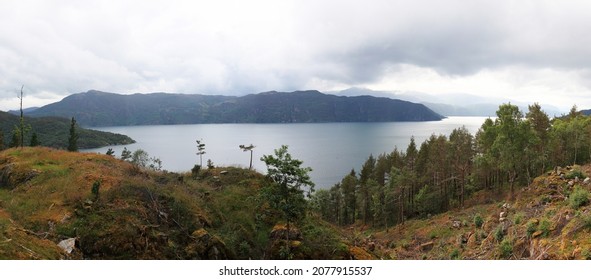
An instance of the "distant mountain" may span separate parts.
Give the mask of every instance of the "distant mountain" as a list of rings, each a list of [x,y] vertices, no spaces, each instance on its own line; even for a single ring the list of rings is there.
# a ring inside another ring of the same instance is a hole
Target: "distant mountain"
[[[58,117],[41,117],[37,118],[25,117],[25,123],[31,125],[31,130],[28,135],[25,135],[25,145],[29,145],[32,132],[36,132],[41,145],[56,148],[66,148],[68,144],[69,131],[72,120]],[[81,149],[96,148],[111,145],[135,143],[135,141],[127,136],[113,133],[98,131],[89,129],[79,128],[77,132],[79,133],[78,146]],[[13,129],[19,122],[19,117],[9,113],[0,111],[0,129],[3,133],[4,137],[4,146],[7,147],[11,139]]]
[[[50,116],[75,117],[79,123],[88,126],[114,126],[168,124],[217,123],[300,123],[323,122],[378,122],[401,121],[426,121],[441,120],[442,116],[423,105],[400,100],[367,96],[346,97],[324,94],[318,91],[268,92],[237,97],[233,96],[219,96],[157,93],[125,95],[95,91],[70,95],[59,102],[44,106],[28,114],[32,116]]]
[[[420,92],[382,91],[376,91],[364,88],[351,88],[341,91],[329,92],[332,94],[343,96],[359,96],[368,95],[395,98],[412,102],[422,103],[437,113],[446,116],[495,116],[498,109],[499,105],[509,102],[513,104],[518,105],[523,112],[527,112],[528,108],[527,105],[532,105],[513,100],[494,97],[485,97],[462,93],[454,93],[437,95]],[[541,104],[542,108],[550,117],[561,115],[563,112],[555,106],[547,104]]]
[[[579,111],[584,115],[587,116],[591,115],[591,109],[587,109]]]
[[[23,111],[24,114],[29,113],[39,108],[40,107],[30,107],[28,108],[24,108]],[[8,110],[10,111],[6,111],[11,114],[20,116],[20,110]]]

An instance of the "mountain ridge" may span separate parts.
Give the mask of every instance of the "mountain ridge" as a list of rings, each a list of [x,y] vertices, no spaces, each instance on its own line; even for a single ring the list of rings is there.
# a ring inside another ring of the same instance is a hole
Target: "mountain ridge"
[[[367,96],[355,97],[341,97],[322,93],[314,90],[287,92],[279,92],[273,91],[236,97],[234,96],[158,93],[125,95],[91,90],[86,92],[71,95],[58,102],[44,106],[27,114],[31,116],[50,116],[75,117],[80,124],[88,126],[107,126],[218,123],[302,123],[325,122],[379,122],[402,121],[429,121],[442,120],[442,116],[423,105],[402,100]]]

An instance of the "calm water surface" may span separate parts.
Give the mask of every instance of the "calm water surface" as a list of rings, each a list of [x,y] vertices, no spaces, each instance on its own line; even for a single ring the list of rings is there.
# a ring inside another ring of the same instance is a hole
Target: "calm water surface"
[[[474,135],[486,117],[450,117],[441,121],[425,122],[354,123],[272,124],[213,124],[104,127],[94,129],[124,134],[133,138],[138,143],[122,146],[112,146],[84,151],[91,152],[105,153],[109,147],[115,149],[115,155],[119,156],[125,146],[132,151],[141,149],[162,160],[164,169],[171,171],[189,171],[199,160],[195,141],[201,138],[206,145],[206,153],[203,157],[203,166],[209,158],[217,166],[235,166],[248,167],[250,154],[239,149],[239,145],[254,144],[253,167],[262,173],[266,171],[265,164],[259,160],[263,155],[270,154],[284,144],[289,146],[289,151],[293,157],[304,161],[303,165],[314,168],[311,176],[317,188],[328,188],[338,182],[353,168],[358,171],[363,163],[370,154],[390,153],[396,146],[400,150],[405,150],[413,135],[418,146],[432,134],[449,135],[453,129],[464,126]]]

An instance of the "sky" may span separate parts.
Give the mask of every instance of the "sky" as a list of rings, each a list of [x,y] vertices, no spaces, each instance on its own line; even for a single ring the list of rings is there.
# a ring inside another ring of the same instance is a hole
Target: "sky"
[[[274,90],[283,91],[308,90],[333,91],[356,87],[395,92],[422,92],[442,96],[453,93],[465,93],[480,96],[509,98],[522,102],[551,104],[567,111],[575,104],[581,109],[591,108],[591,1],[435,1],[326,0],[238,1],[222,0],[208,1],[48,1],[0,0],[0,110],[17,109],[19,88],[24,85],[24,107],[39,106],[58,101],[68,95],[92,89],[125,94],[159,92],[202,94],[242,95]]]

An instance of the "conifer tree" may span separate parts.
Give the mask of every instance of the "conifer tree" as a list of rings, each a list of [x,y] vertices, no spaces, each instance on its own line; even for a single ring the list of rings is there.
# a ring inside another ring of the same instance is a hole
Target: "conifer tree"
[[[36,133],[37,132],[33,132],[31,137],[30,144],[31,147],[35,147],[40,145],[40,143],[38,139],[38,137]]]
[[[77,142],[79,137],[78,133],[76,131],[76,121],[73,116],[71,120],[71,124],[69,132],[68,146],[67,149],[69,151],[78,151],[78,146]]]

